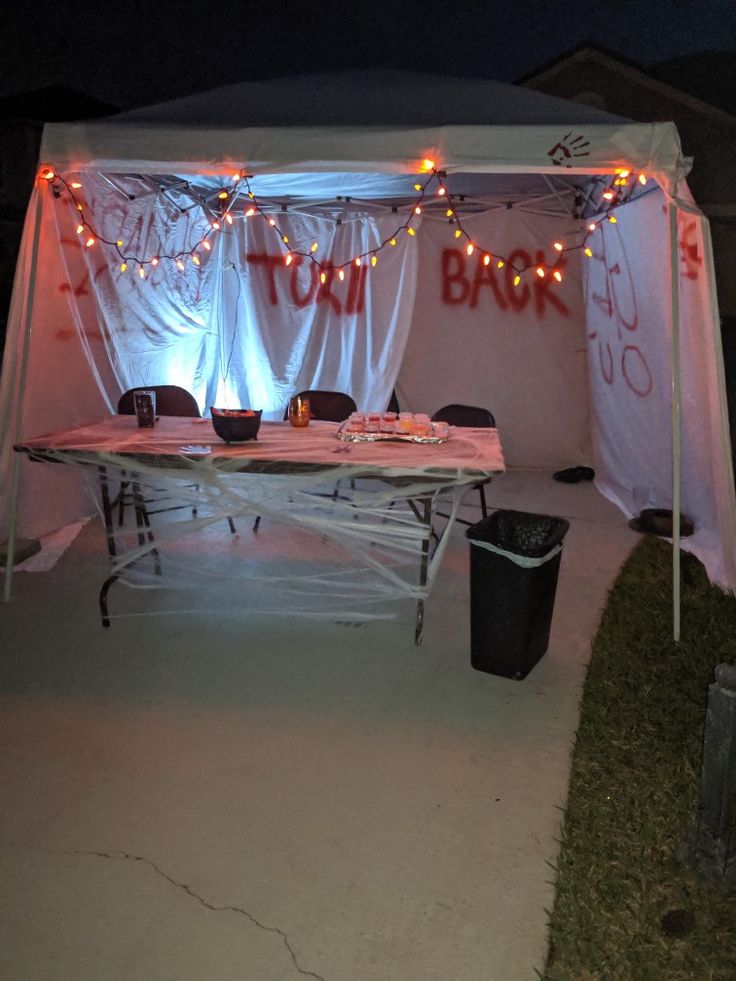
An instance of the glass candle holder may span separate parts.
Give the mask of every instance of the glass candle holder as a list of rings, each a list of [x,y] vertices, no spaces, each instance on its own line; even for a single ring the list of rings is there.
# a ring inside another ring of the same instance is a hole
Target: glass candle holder
[[[305,427],[309,424],[310,418],[310,404],[308,399],[300,396],[296,396],[290,399],[288,411],[288,417],[292,426],[299,428]]]

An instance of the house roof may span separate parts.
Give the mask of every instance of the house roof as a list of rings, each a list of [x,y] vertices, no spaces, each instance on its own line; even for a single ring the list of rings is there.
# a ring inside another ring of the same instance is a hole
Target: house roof
[[[517,81],[517,85],[535,87],[541,82],[550,80],[570,66],[579,63],[592,63],[600,65],[644,86],[661,96],[683,105],[693,111],[733,124],[736,118],[733,111],[716,104],[714,100],[706,101],[699,96],[674,85],[668,80],[687,81],[690,87],[704,93],[708,91],[714,94],[720,88],[734,93],[732,104],[736,106],[736,54],[725,52],[712,52],[675,59],[647,68],[638,65],[615,53],[591,44],[583,44],[560,55]],[[699,73],[705,72],[705,65],[711,66],[704,79]],[[695,78],[699,79],[697,85],[692,85]]]

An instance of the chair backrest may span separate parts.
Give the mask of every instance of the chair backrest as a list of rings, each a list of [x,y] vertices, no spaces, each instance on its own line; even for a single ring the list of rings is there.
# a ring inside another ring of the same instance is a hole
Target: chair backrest
[[[139,386],[129,390],[122,394],[118,402],[117,410],[118,414],[135,414],[134,399],[134,392],[142,390],[148,390],[156,392],[156,414],[166,416],[200,417],[199,407],[193,396],[187,390],[175,385],[152,385],[148,386]]]
[[[453,403],[445,406],[435,412],[432,416],[432,421],[443,421],[458,427],[495,428],[495,419],[492,413],[485,408]]]
[[[298,393],[298,396],[309,400],[311,416],[313,419],[325,421],[341,422],[348,418],[357,408],[355,401],[346,393],[322,390],[306,390]],[[283,418],[288,420],[288,405]]]

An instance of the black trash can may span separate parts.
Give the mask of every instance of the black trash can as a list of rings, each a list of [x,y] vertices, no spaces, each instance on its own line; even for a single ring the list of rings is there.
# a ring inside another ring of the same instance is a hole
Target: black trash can
[[[466,534],[470,544],[471,666],[477,670],[518,680],[522,680],[547,651],[561,557],[562,544],[570,523],[561,518],[509,510],[500,510],[468,528]]]

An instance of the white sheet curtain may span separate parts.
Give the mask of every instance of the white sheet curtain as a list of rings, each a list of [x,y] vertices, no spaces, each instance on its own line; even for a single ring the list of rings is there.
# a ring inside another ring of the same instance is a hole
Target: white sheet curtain
[[[185,256],[183,272],[169,258],[145,267],[143,280],[134,261],[122,273],[114,249],[108,246],[81,247],[72,228],[62,231],[72,280],[81,260],[96,297],[106,354],[121,391],[137,385],[178,384],[193,393],[205,415],[211,406],[263,408],[265,418],[281,419],[290,394],[309,387],[349,392],[361,408],[385,408],[394,386],[410,328],[417,274],[417,247],[406,234],[380,253],[375,268],[368,259],[346,268],[341,281],[337,269],[329,269],[322,284],[317,265],[300,256],[287,268],[284,248],[275,229],[260,215],[244,217],[247,203],[232,209],[233,224],[222,222],[222,231],[208,236],[212,251],[199,248],[200,267]],[[84,191],[90,214],[102,238],[125,241],[124,252],[147,257],[187,250],[205,235],[211,222],[199,206],[183,214],[166,196],[151,193],[131,203],[98,178],[84,175]],[[292,211],[277,215],[279,230],[288,237],[290,247],[309,252],[313,242],[319,243],[315,258],[339,264],[378,245],[392,234],[398,223],[394,214],[336,220]],[[77,221],[73,208],[63,221]],[[108,393],[114,406],[119,392]]]

